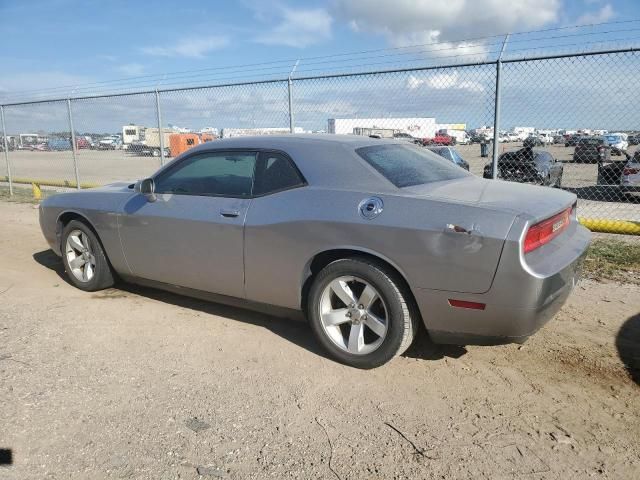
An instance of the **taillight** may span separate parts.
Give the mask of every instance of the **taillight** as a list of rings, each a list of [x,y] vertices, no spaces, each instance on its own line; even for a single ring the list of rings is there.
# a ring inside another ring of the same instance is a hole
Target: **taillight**
[[[622,175],[634,175],[640,173],[640,168],[625,167],[622,172]]]
[[[540,222],[530,227],[526,235],[523,248],[525,254],[530,252],[548,243],[562,232],[569,225],[572,208],[567,208],[566,210],[554,216]]]

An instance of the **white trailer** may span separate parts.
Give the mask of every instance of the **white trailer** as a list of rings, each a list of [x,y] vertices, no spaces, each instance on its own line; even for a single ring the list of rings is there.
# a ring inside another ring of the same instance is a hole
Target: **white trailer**
[[[436,125],[435,118],[417,117],[410,118],[406,117],[403,118],[336,118],[328,119],[328,133],[345,135],[349,134],[353,134],[354,130],[359,128],[380,129],[392,129],[397,132],[408,134],[415,138],[434,138],[436,131]]]
[[[134,143],[143,141],[145,138],[145,128],[146,127],[132,124],[122,126],[122,141],[125,146]]]

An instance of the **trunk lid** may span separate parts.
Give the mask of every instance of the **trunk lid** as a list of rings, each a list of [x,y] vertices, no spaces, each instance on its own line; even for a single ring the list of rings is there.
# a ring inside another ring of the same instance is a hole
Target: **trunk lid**
[[[455,181],[436,182],[402,189],[408,195],[463,203],[518,215],[526,214],[534,221],[542,220],[555,214],[572,205],[576,200],[576,195],[562,190],[498,180],[488,180],[473,176],[469,176]]]

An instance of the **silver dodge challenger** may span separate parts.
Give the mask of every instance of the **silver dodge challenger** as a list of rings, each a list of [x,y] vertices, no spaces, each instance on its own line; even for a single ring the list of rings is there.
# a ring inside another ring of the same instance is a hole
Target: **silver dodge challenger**
[[[87,292],[108,288],[118,279],[225,303],[238,304],[279,314],[305,314],[319,342],[335,360],[360,368],[374,368],[404,352],[412,342],[422,321],[433,343],[488,344],[523,342],[559,310],[575,285],[591,234],[576,221],[576,196],[564,191],[479,178],[422,147],[398,141],[334,135],[291,135],[235,138],[206,143],[181,154],[148,179],[51,196],[40,204],[40,225],[48,244],[62,259],[70,283]]]

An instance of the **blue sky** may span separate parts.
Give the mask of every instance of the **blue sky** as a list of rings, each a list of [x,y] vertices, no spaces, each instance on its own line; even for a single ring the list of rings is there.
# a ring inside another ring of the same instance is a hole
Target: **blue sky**
[[[93,82],[155,74],[332,54],[336,53],[438,42],[451,42],[512,31],[539,29],[576,24],[640,18],[640,2],[633,0],[393,0],[354,0],[304,1],[282,0],[201,1],[195,2],[106,0],[100,1],[48,0],[0,0],[0,31],[5,39],[0,58],[3,73],[0,77],[0,93],[68,85],[80,85]],[[266,73],[285,72],[291,65],[284,63]]]
[[[535,32],[510,36],[506,58],[528,56],[540,52],[570,52],[640,45],[640,2],[633,0],[334,0],[325,1],[257,0],[184,2],[148,1],[0,0],[0,32],[6,40],[0,52],[0,102],[73,97],[136,90],[231,83],[258,78],[286,78],[296,58],[301,60],[296,77],[353,69],[362,71],[412,66],[441,65],[496,59],[506,32]],[[495,65],[476,66],[326,80],[296,80],[293,91],[296,125],[312,130],[325,129],[329,117],[435,117],[439,123],[465,123],[471,128],[492,123],[495,85]],[[640,113],[631,99],[640,95],[640,55],[619,54],[545,62],[504,64],[502,92],[504,127],[637,129],[640,125]],[[161,93],[164,122],[197,129],[204,127],[288,127],[287,82]],[[74,123],[80,132],[118,132],[126,124],[154,125],[155,100],[152,94],[73,102]],[[9,131],[61,131],[67,125],[66,102],[4,108]],[[375,50],[365,54],[344,53]],[[258,64],[245,68],[232,66]]]

